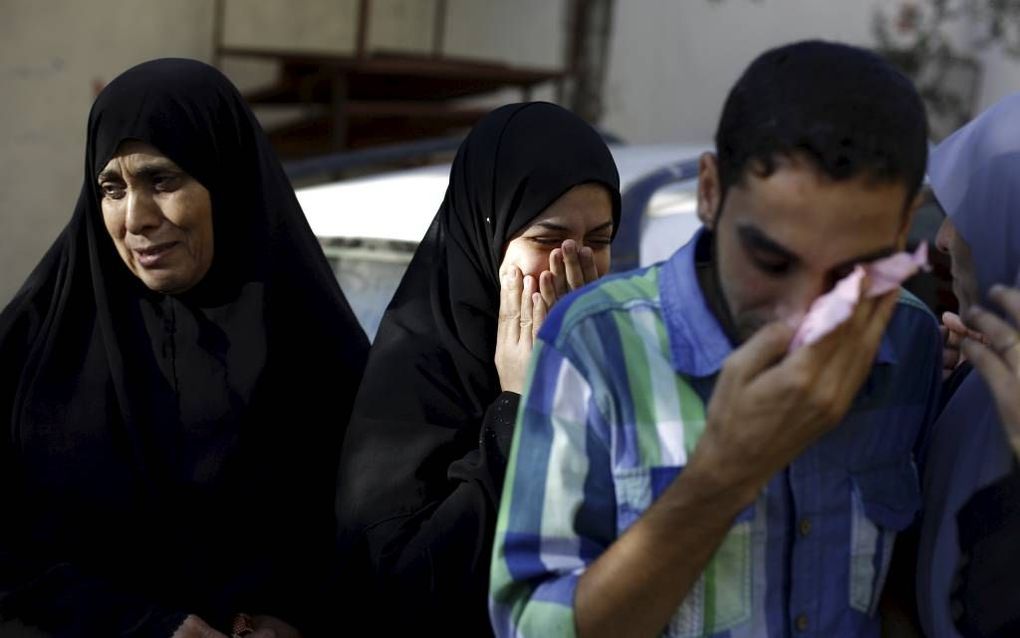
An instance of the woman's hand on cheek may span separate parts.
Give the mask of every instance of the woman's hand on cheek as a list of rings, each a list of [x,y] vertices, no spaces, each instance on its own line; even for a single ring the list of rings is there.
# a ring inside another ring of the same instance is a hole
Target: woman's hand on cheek
[[[522,392],[535,339],[548,311],[548,307],[538,289],[538,283],[534,276],[524,276],[516,266],[512,266],[501,278],[500,307],[498,318],[496,351],[494,359],[502,390],[518,393]]]

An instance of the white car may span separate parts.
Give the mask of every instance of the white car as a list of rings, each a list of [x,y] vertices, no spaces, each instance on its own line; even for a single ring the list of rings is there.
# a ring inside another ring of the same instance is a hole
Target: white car
[[[349,302],[370,338],[374,338],[379,322],[417,246],[430,225],[447,189],[450,164],[445,164],[392,172],[296,190],[298,199],[334,270]],[[698,155],[712,147],[704,145],[614,145],[610,147],[620,173],[623,201],[621,226],[613,246],[613,271],[619,271],[664,260],[687,241],[700,225],[696,215],[696,180]]]

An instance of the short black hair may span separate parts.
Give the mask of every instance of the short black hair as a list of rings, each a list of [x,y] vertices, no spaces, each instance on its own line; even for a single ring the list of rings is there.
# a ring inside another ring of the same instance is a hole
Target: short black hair
[[[741,183],[749,169],[766,176],[774,171],[776,157],[804,154],[826,175],[838,181],[863,176],[884,182],[903,182],[908,188],[908,204],[920,188],[927,167],[928,126],[923,103],[912,82],[876,53],[848,45],[811,39],[771,49],[754,60],[731,89],[722,113],[715,139],[723,197],[730,186]]]

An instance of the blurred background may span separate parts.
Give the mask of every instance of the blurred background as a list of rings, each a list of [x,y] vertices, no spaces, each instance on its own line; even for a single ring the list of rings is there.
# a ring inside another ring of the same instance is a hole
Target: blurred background
[[[0,304],[6,304],[70,217],[82,182],[86,117],[93,99],[106,83],[131,65],[156,57],[183,56],[216,64],[237,84],[252,105],[298,187],[320,184],[379,184],[380,175],[433,175],[435,186],[389,206],[421,208],[426,224],[442,198],[446,164],[463,133],[491,107],[507,102],[539,98],[564,104],[598,126],[617,148],[666,149],[670,152],[635,151],[624,182],[632,184],[668,167],[675,182],[691,158],[709,145],[726,92],[743,68],[764,49],[797,39],[824,38],[875,48],[899,65],[917,84],[929,107],[934,142],[1004,95],[1020,89],[1020,0],[293,0],[0,0],[0,285]],[[334,197],[313,224],[337,265],[366,244],[339,241],[346,235],[370,236],[372,231],[320,231],[324,214],[334,220],[388,211],[352,209]],[[401,266],[422,221],[408,221],[409,232],[392,240],[404,248],[375,261]],[[308,215],[328,191],[315,187],[299,193]],[[434,171],[412,167],[439,163]]]

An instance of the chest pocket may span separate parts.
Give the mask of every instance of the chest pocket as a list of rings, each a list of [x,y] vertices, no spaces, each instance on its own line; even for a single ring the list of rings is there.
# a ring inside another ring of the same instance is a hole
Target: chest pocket
[[[851,473],[852,490],[851,539],[849,575],[849,603],[852,608],[870,616],[874,616],[887,575],[896,534],[910,526],[920,508],[919,480],[912,460],[907,457],[887,464]]]
[[[739,516],[690,592],[672,617],[663,635],[672,638],[693,638],[709,636],[734,628],[751,620],[752,608],[752,523],[756,510],[753,505]],[[683,468],[674,466],[657,466],[614,471],[617,505],[617,535],[622,535],[670,485]]]

